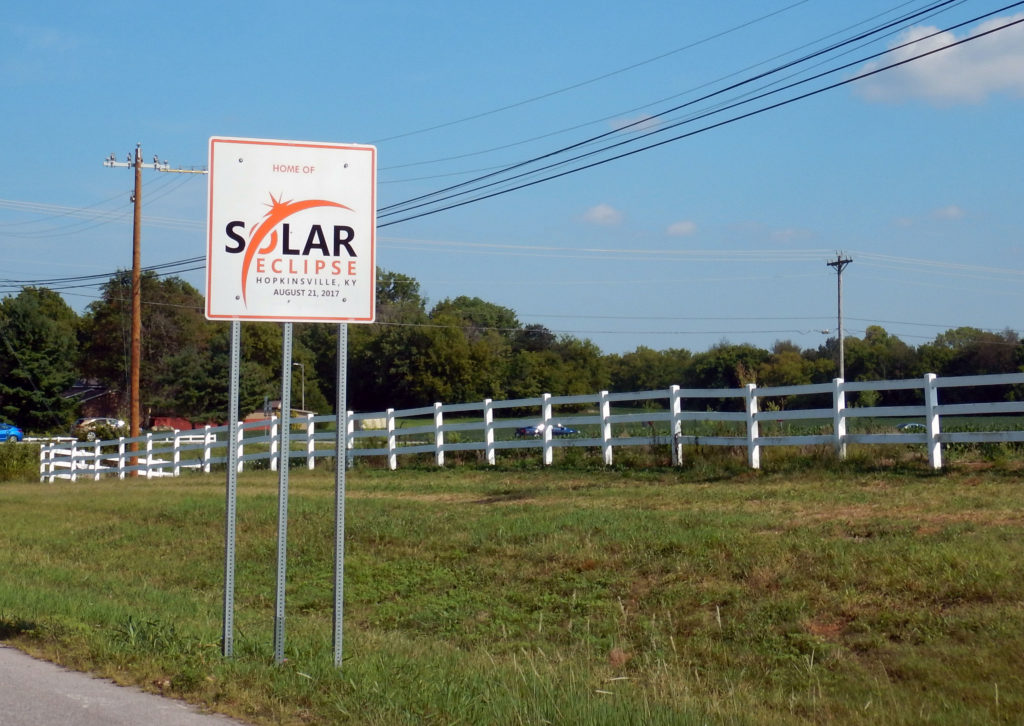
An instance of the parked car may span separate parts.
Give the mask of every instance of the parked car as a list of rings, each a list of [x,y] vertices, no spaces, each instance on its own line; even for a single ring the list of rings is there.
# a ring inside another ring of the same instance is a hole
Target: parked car
[[[24,432],[17,426],[8,422],[0,422],[0,441],[4,441],[12,443],[22,441],[24,437]]]
[[[926,432],[927,428],[924,424],[916,422],[906,422],[898,425],[897,428],[900,432],[910,433],[921,432]]]
[[[545,424],[540,422],[539,424],[518,428],[516,430],[516,436],[521,437],[539,437],[543,435]],[[579,435],[579,431],[570,427],[564,426],[559,423],[551,425],[552,436],[557,437],[564,436]]]
[[[126,422],[120,419],[104,417],[79,418],[71,428],[71,435],[81,440],[93,441],[97,439],[114,438],[124,435],[124,430],[126,426]]]

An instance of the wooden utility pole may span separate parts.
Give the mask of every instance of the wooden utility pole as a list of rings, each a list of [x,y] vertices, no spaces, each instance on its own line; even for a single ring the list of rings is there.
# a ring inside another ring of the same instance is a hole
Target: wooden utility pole
[[[837,253],[837,258],[833,261],[827,262],[827,265],[836,269],[837,275],[838,301],[838,332],[839,354],[839,373],[838,377],[845,380],[845,367],[843,317],[842,294],[842,275],[844,268],[854,260],[843,257],[841,253]]]
[[[133,220],[131,295],[130,370],[129,434],[132,439],[139,437],[141,429],[140,381],[141,341],[141,234],[142,168],[150,168],[163,172],[194,173],[206,173],[206,170],[186,169],[171,169],[166,161],[160,162],[156,155],[150,165],[142,163],[141,143],[136,146],[135,155],[129,154],[124,162],[118,162],[113,152],[103,163],[109,167],[128,167],[134,169]],[[133,441],[130,446],[132,453],[138,450],[138,442]],[[137,463],[134,456],[132,464]],[[138,474],[133,471],[133,476]]]

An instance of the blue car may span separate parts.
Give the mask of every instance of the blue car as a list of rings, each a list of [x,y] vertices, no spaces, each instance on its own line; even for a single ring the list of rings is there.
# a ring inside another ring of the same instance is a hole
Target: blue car
[[[545,424],[541,423],[540,424],[517,428],[515,433],[517,437],[539,437],[543,435]],[[579,434],[578,430],[558,424],[552,424],[551,427],[552,436],[556,437],[563,436],[570,436]]]
[[[6,422],[0,422],[0,441],[4,441],[12,443],[22,441],[24,437],[23,431],[18,427],[13,424]]]

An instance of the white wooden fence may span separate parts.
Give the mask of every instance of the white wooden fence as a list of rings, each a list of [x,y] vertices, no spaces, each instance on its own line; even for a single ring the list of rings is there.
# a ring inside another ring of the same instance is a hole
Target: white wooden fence
[[[957,443],[1024,442],[1024,431],[1009,427],[995,431],[942,431],[942,418],[1024,414],[1024,401],[993,400],[967,404],[941,404],[941,389],[1024,385],[1024,373],[940,378],[932,374],[913,380],[848,382],[838,379],[826,384],[761,388],[753,384],[737,389],[682,389],[675,385],[666,390],[572,396],[543,396],[527,399],[454,404],[437,403],[423,408],[346,414],[348,457],[378,457],[393,471],[402,457],[428,455],[437,466],[444,466],[447,452],[474,451],[488,464],[496,465],[500,451],[539,449],[543,464],[553,464],[555,450],[570,447],[599,448],[605,465],[613,465],[615,448],[643,445],[669,448],[673,464],[682,465],[685,445],[745,447],[749,467],[759,468],[763,447],[829,445],[843,458],[848,445],[905,444],[924,445],[931,467],[942,468],[942,446]],[[40,480],[45,481],[114,475],[123,478],[133,470],[145,477],[178,476],[184,469],[209,473],[214,465],[227,463],[228,426],[107,441],[43,444],[40,451]],[[317,458],[335,457],[334,415],[292,417],[290,465],[298,458],[311,470]],[[250,465],[276,470],[281,464],[279,419],[239,424],[237,443],[239,471]],[[855,407],[846,405],[850,392],[920,390],[920,405]],[[860,418],[873,419],[873,433],[849,433],[848,422]],[[802,397],[831,398],[830,407],[800,407]],[[578,433],[565,437],[553,434],[553,423],[576,429]],[[895,424],[910,421],[919,423],[920,432],[899,431]],[[539,428],[537,436],[517,436],[515,430],[530,426]],[[712,410],[710,406],[732,400],[734,410]],[[791,422],[804,422],[804,432],[790,433]],[[693,400],[702,403],[705,410],[693,410]],[[138,452],[130,452],[131,442],[138,441]],[[786,399],[784,410],[773,402]]]

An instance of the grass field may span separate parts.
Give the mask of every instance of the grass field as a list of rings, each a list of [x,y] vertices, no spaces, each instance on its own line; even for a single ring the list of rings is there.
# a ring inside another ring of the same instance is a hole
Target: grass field
[[[630,471],[516,468],[379,471],[359,467],[348,476],[345,660],[340,672],[332,663],[333,480],[330,474],[295,472],[291,476],[286,664],[273,665],[277,481],[274,474],[246,474],[239,487],[235,658],[220,656],[224,500],[222,475],[153,482],[0,483],[0,639],[36,655],[263,724],[1012,724],[1024,722],[1024,474],[1021,461],[957,462],[941,474],[930,473],[921,459],[878,465],[857,459],[824,467],[782,461],[755,473],[728,465]]]

